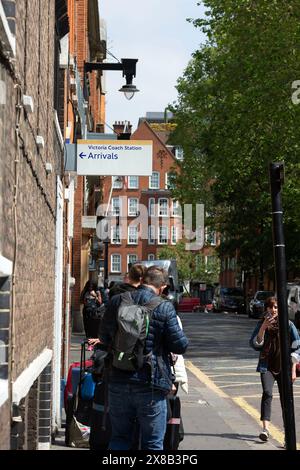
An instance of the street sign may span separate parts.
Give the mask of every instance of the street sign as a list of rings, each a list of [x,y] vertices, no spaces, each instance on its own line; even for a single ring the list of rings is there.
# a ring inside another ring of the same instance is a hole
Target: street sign
[[[91,175],[120,176],[124,175],[137,176],[152,176],[152,141],[143,140],[105,140],[101,141],[91,140],[77,140],[77,175]]]

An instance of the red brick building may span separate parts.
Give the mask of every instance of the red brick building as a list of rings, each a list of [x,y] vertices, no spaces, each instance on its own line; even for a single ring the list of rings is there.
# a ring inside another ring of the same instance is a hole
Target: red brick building
[[[141,121],[137,129],[131,136],[131,140],[149,140],[153,142],[153,172],[151,177],[145,176],[133,176],[127,175],[123,178],[109,177],[104,177],[102,182],[103,188],[103,198],[102,202],[104,209],[108,207],[108,212],[111,223],[110,238],[108,253],[108,262],[109,280],[119,280],[128,269],[128,264],[138,260],[156,259],[159,248],[168,245],[174,245],[181,237],[182,220],[177,202],[172,200],[171,196],[169,175],[177,166],[176,158],[171,150],[151,127],[147,121]],[[119,132],[120,123],[115,128],[115,132]]]

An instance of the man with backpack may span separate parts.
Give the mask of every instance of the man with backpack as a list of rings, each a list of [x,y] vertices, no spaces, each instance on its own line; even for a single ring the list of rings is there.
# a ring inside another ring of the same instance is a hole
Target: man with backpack
[[[159,297],[168,283],[168,275],[166,271],[156,266],[152,266],[145,271],[143,283],[135,292],[128,292],[114,296],[108,304],[100,329],[100,341],[106,345],[111,352],[112,360],[109,376],[109,410],[112,428],[109,450],[130,450],[133,444],[136,420],[137,418],[140,431],[141,446],[142,450],[162,450],[166,428],[167,414],[166,396],[172,390],[172,375],[169,358],[169,353],[183,354],[187,347],[188,341],[178,323],[176,313],[172,303]]]

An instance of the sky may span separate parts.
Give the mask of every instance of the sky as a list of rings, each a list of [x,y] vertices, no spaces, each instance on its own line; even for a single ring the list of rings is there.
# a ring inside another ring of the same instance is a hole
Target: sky
[[[194,51],[205,42],[205,37],[200,30],[187,21],[186,18],[196,18],[203,17],[203,6],[198,6],[196,0],[100,0],[100,16],[106,21],[107,31],[107,50],[119,59],[124,58],[137,58],[136,78],[132,81],[140,91],[129,101],[118,91],[125,82],[121,71],[107,71],[105,80],[106,90],[106,123],[105,132],[112,133],[110,128],[115,121],[130,121],[133,127],[133,132],[137,127],[139,118],[145,116],[147,112],[159,111],[163,112],[168,105],[177,100],[176,81],[182,75]],[[107,62],[115,62],[114,58],[107,53]]]

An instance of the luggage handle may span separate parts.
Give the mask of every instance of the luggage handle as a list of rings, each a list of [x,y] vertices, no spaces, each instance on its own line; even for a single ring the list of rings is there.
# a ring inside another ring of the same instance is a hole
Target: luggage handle
[[[81,344],[81,349],[80,368],[80,372],[79,389],[80,394],[81,392],[81,387],[84,377],[85,372],[86,354],[86,345],[88,344],[88,340],[84,340]]]

